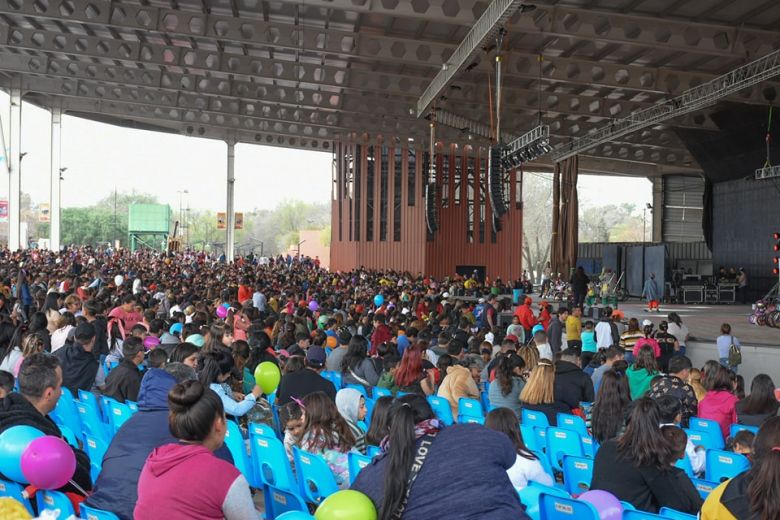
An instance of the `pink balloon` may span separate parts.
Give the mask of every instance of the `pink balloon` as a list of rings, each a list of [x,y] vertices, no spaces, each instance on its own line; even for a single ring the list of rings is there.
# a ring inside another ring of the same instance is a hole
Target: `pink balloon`
[[[22,455],[21,460],[21,468],[23,474],[30,484],[40,489],[51,490],[57,489],[65,485],[74,475],[76,468],[76,460],[74,452],[65,441],[55,436],[44,436],[32,441]]]
[[[223,319],[227,317],[228,313],[228,309],[223,306],[219,305],[216,310],[216,314],[218,318]]]

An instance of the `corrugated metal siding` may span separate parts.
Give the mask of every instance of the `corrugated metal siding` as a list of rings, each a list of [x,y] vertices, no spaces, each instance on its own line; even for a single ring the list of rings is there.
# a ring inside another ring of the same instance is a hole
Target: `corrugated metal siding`
[[[663,211],[663,231],[662,235],[665,242],[698,242],[703,241],[702,221],[703,217],[703,205],[704,181],[700,176],[678,175],[665,175],[663,179],[664,206]]]

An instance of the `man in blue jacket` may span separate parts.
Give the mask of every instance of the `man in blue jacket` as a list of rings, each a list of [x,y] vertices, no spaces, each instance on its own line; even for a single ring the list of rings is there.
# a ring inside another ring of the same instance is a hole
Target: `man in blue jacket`
[[[168,405],[167,396],[170,389],[179,382],[196,378],[195,370],[181,363],[170,363],[163,369],[149,369],[142,380],[138,402],[139,411],[124,423],[113,439],[103,459],[102,470],[95,485],[95,491],[86,501],[87,505],[112,512],[122,520],[133,520],[133,513],[137,499],[137,486],[140,473],[147,458],[154,448],[179,441],[170,434],[168,423]],[[234,463],[226,447],[222,446],[215,455],[231,463]]]

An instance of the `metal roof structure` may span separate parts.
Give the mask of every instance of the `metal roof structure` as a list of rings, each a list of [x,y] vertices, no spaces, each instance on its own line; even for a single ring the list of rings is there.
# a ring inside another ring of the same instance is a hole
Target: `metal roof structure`
[[[428,121],[417,116],[417,102],[490,3],[485,0],[0,0],[0,86],[21,88],[29,100],[47,108],[60,107],[65,112],[111,123],[202,137],[330,152],[335,141],[367,133],[397,139],[427,141]],[[549,126],[553,147],[670,98],[780,48],[780,2],[772,0],[528,0],[515,9],[505,24],[501,131],[520,136],[541,122]],[[650,176],[700,169],[672,127],[715,128],[706,108],[603,143],[580,157],[581,170]],[[487,43],[463,70],[456,72],[435,100],[434,107],[489,125],[495,48]],[[740,103],[767,104],[766,91],[780,84],[767,81],[726,98]],[[438,125],[437,137],[454,141],[480,139],[464,130]],[[539,165],[551,164],[548,156]]]

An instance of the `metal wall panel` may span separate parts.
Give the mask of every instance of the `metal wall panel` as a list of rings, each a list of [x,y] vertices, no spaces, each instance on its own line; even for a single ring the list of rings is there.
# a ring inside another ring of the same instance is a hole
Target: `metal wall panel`
[[[699,176],[679,175],[665,175],[663,179],[663,241],[668,242],[703,242],[702,220],[703,214],[704,179]]]

